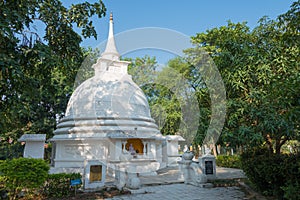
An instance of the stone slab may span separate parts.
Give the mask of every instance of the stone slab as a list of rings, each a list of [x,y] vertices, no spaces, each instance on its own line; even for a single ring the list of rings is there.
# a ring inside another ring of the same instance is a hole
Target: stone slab
[[[36,141],[40,141],[45,142],[46,138],[46,134],[25,134],[21,136],[18,140],[20,142]]]

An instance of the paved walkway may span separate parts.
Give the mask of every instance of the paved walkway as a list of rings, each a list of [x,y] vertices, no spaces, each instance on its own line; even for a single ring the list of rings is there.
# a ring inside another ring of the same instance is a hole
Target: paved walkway
[[[192,185],[180,184],[172,184],[168,185],[148,186],[142,188],[144,191],[144,193],[119,196],[114,197],[109,199],[114,200],[154,200],[158,199],[171,200],[186,200],[184,199],[193,200],[233,200],[240,200],[246,198],[245,194],[241,191],[239,187],[228,187],[206,188],[200,188]]]
[[[182,183],[184,182],[183,177],[181,177],[179,172],[178,167],[170,167],[159,170],[158,171],[158,175],[149,177],[150,176],[141,176],[139,177],[142,184],[143,185],[150,185],[165,184],[178,183]],[[217,167],[216,170],[216,179],[233,179],[246,178],[243,171],[239,169]]]
[[[217,167],[216,170],[216,179],[237,179],[246,178],[245,174],[244,173],[241,169],[227,168],[221,167]]]
[[[198,187],[191,185],[183,184],[183,180],[180,178],[179,173],[178,167],[173,168],[169,168],[163,169],[158,171],[158,175],[151,177],[147,176],[147,177],[140,176],[140,179],[143,186],[140,190],[132,190],[133,194],[129,195],[118,196],[109,199],[114,200],[153,200],[157,199],[172,200],[182,200],[186,199],[191,200],[201,199],[210,200],[237,200],[244,199],[246,196],[242,190],[238,187],[227,187],[205,188]],[[225,168],[217,167],[217,179],[229,179],[246,178],[242,170],[238,169]]]

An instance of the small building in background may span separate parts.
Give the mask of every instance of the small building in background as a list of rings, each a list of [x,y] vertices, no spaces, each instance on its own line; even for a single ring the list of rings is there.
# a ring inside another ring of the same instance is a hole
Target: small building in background
[[[44,149],[46,137],[46,134],[25,134],[21,136],[21,138],[17,141],[22,142],[26,143],[25,144],[23,155],[24,158],[32,158],[43,159],[44,157]]]

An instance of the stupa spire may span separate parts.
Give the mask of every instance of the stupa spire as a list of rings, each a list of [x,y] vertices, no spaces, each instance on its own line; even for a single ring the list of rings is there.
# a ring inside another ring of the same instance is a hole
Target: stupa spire
[[[116,47],[114,38],[113,21],[113,15],[111,11],[110,15],[109,30],[108,38],[105,50],[102,54],[102,57],[108,59],[115,60],[119,60],[120,55],[119,54]]]

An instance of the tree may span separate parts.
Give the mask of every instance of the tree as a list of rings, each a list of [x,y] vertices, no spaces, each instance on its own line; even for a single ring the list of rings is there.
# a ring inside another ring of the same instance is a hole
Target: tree
[[[265,87],[267,93],[262,100],[261,106],[260,108],[265,116],[257,115],[264,120],[259,126],[259,130],[263,131],[267,143],[271,151],[275,150],[276,153],[280,153],[281,147],[289,140],[299,138],[299,124],[300,108],[299,95],[300,89],[299,85],[300,81],[299,51],[299,25],[297,24],[300,20],[300,1],[298,1],[293,3],[290,10],[285,14],[281,15],[275,20],[262,19],[260,25],[253,31],[261,40],[259,43],[259,48],[260,52],[264,52],[264,59],[267,63],[269,82]]]
[[[299,41],[294,39],[299,37],[299,2],[293,4],[290,11],[280,17],[276,20],[269,20],[266,18],[262,18],[259,25],[251,32],[246,23],[236,23],[228,22],[228,25],[209,30],[205,33],[200,33],[191,38],[196,47],[187,51],[192,62],[199,58],[199,50],[204,50],[209,53],[221,74],[226,87],[227,99],[227,116],[225,125],[222,134],[222,141],[234,145],[243,145],[248,146],[259,145],[265,143],[268,145],[271,152],[279,153],[282,146],[287,140],[294,139],[299,135],[299,45]]]
[[[192,42],[196,45],[196,47],[187,51],[191,61],[190,62],[199,63],[198,58],[199,51],[203,50],[208,53],[213,60],[219,71],[220,72],[226,88],[227,102],[227,113],[226,122],[222,132],[222,136],[219,142],[223,142],[232,146],[239,145],[252,145],[261,141],[260,135],[255,135],[255,132],[251,128],[251,123],[245,111],[250,108],[247,99],[251,89],[256,82],[252,77],[251,68],[253,65],[252,60],[248,58],[252,55],[253,38],[250,33],[250,29],[246,25],[246,23],[239,23],[235,24],[229,21],[227,26],[223,26],[219,28],[213,28],[205,33],[201,33],[192,38]]]
[[[208,88],[206,86],[198,66],[193,65],[188,58],[184,57],[177,57],[168,61],[168,66],[176,71],[183,76],[186,82],[186,91],[184,96],[186,96],[185,101],[182,106],[188,107],[190,111],[184,117],[183,121],[188,122],[189,126],[183,130],[180,130],[186,138],[190,138],[190,142],[197,146],[202,145],[206,136],[207,130],[209,126],[211,114],[211,101],[210,101]],[[189,51],[187,49],[186,53]]]
[[[157,71],[157,63],[155,57],[151,57],[146,55],[145,57],[132,59],[126,59],[132,62],[129,68],[129,72],[132,76],[134,81],[139,85],[145,94],[148,99],[152,117],[154,118],[160,129],[161,133],[165,135],[169,134],[173,135],[177,133],[179,129],[180,123],[182,117],[181,108],[179,103],[178,96],[175,95],[176,91],[171,89],[174,87],[171,83],[176,83],[175,78],[172,74],[173,72],[165,68],[161,71]],[[171,76],[174,79],[170,79]]]
[[[51,137],[57,119],[62,118],[69,97],[70,97],[75,76],[80,65],[84,58],[84,51],[80,48],[81,36],[74,31],[74,26],[81,28],[83,37],[97,36],[97,35],[90,17],[96,14],[99,18],[105,15],[106,8],[101,0],[97,3],[91,4],[87,2],[73,5],[69,8],[64,7],[59,0],[49,0],[43,1],[39,0],[9,1],[2,0],[0,3],[0,19],[1,23],[0,40],[0,117],[0,126],[1,140],[6,142],[0,144],[8,145],[10,141],[14,141],[25,133],[46,133],[48,138]],[[38,27],[44,27],[44,31],[36,29],[36,23],[43,24]]]

